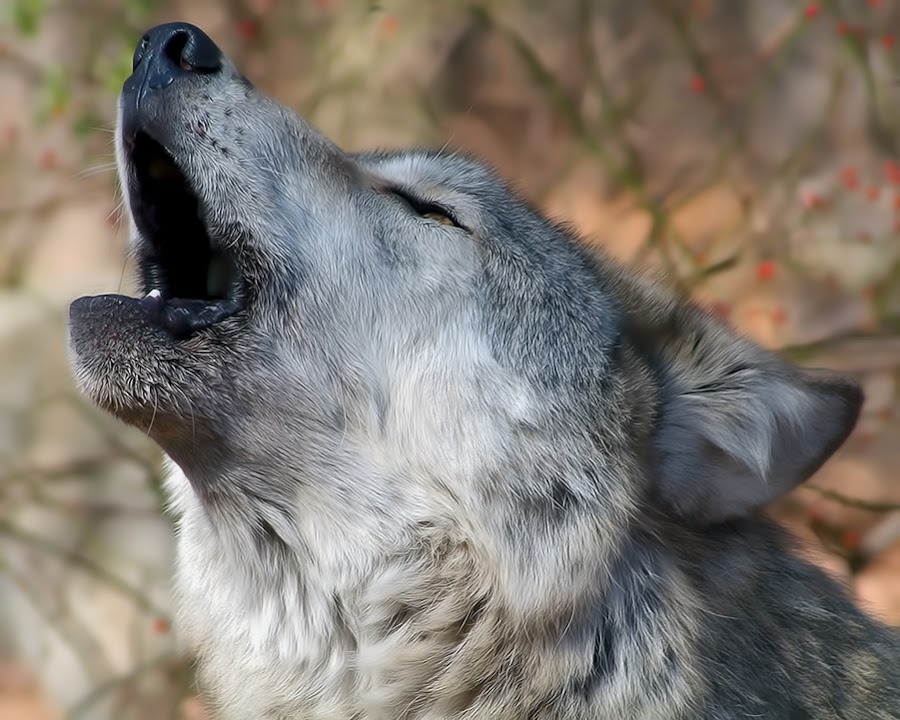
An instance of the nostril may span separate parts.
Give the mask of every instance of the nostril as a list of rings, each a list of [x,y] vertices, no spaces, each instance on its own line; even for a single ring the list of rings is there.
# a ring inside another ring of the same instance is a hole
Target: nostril
[[[175,65],[186,71],[191,71],[194,69],[192,64],[185,59],[185,50],[190,40],[190,36],[186,30],[181,30],[171,35],[167,40],[164,47],[164,52],[167,58]]]
[[[194,75],[217,73],[223,69],[225,61],[221,51],[211,38],[199,28],[187,23],[178,22],[159,25],[147,32],[137,45],[133,58],[133,72],[141,72],[140,78],[133,82],[141,81],[143,87],[141,93],[151,90],[158,90],[167,87],[178,79]]]
[[[175,66],[186,72],[210,73],[220,70],[222,66],[222,53],[212,40],[198,28],[186,24],[174,30],[164,42],[163,51],[168,60]]]

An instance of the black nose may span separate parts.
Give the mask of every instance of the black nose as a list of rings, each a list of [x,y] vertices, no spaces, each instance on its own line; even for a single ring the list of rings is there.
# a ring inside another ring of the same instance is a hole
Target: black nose
[[[144,35],[138,44],[133,59],[133,73],[144,77],[146,89],[153,90],[165,87],[181,77],[196,74],[208,74],[218,72],[222,67],[222,53],[212,39],[196,26],[186,23],[169,23],[154,27]]]

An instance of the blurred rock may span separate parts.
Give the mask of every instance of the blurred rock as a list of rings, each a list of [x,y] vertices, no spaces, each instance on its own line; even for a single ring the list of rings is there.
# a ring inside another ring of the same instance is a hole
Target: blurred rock
[[[900,485],[887,470],[887,463],[896,453],[887,452],[881,447],[885,464],[872,462],[869,458],[852,457],[847,453],[842,453],[826,464],[808,483],[840,494],[850,499],[879,503],[900,503]],[[817,521],[821,522],[838,531],[854,531],[864,534],[883,518],[884,514],[855,507],[827,497],[801,486],[794,495],[805,507],[808,514]]]
[[[855,591],[860,603],[869,611],[889,624],[900,626],[900,541],[897,541],[869,563],[855,578]]]

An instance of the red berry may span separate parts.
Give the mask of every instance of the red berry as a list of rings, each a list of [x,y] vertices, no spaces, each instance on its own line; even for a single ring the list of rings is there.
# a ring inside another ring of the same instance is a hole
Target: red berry
[[[9,123],[3,128],[2,135],[2,139],[3,143],[11,144],[14,143],[18,136],[19,132],[19,128],[13,123]]]
[[[847,549],[852,551],[857,549],[859,547],[861,540],[861,534],[855,530],[847,530],[841,534],[841,544]]]
[[[393,16],[385,16],[381,22],[381,29],[384,35],[390,37],[396,34],[399,28],[399,20]]]
[[[855,168],[848,166],[841,171],[841,175],[842,181],[846,188],[852,191],[857,189],[860,183],[858,174]]]
[[[759,280],[764,281],[772,279],[776,272],[777,267],[775,261],[771,260],[763,260],[757,266],[756,271],[756,275]]]
[[[52,170],[58,166],[58,155],[53,149],[45,149],[40,156],[40,167],[45,170]]]
[[[244,18],[237,21],[236,29],[239,36],[245,41],[252,41],[259,35],[259,26],[257,22],[250,18]]]
[[[890,183],[896,185],[900,185],[900,163],[890,160],[884,163],[883,167],[885,175]]]
[[[825,207],[826,203],[822,196],[813,192],[805,196],[802,201],[805,207],[812,209],[820,209]]]

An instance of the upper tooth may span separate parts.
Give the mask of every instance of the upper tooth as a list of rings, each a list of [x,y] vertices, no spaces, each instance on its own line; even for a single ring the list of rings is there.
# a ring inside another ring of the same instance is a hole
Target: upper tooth
[[[151,298],[157,299],[161,297],[161,291],[158,289],[154,288],[148,293],[146,297]]]

